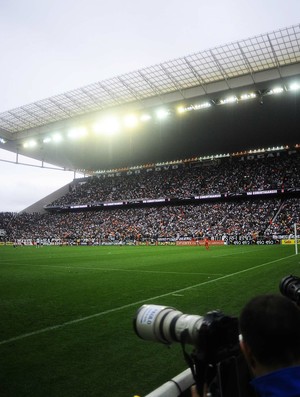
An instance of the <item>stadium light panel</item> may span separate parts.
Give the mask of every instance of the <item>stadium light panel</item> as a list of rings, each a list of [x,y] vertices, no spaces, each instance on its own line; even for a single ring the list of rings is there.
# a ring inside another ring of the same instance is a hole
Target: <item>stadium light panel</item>
[[[68,137],[72,139],[78,139],[83,137],[87,135],[87,129],[84,127],[80,127],[72,129],[68,132]]]
[[[293,83],[289,86],[289,90],[294,91],[296,91],[300,90],[300,84],[296,82],[294,83]]]
[[[47,143],[46,144],[51,142],[52,141],[51,137],[46,137],[43,139],[43,143]]]
[[[257,97],[258,96],[254,93],[244,93],[246,94],[242,94],[240,98],[242,100],[247,100],[252,99]]]
[[[36,141],[32,139],[33,140],[30,140],[24,143],[23,146],[25,148],[34,148],[37,144],[37,142]]]
[[[52,137],[53,141],[53,142],[58,143],[62,141],[62,139],[63,139],[61,134],[59,133],[54,133]]]
[[[238,98],[235,96],[231,96],[220,100],[220,104],[223,104],[234,103],[238,101]]]
[[[97,122],[93,124],[91,128],[94,133],[96,134],[100,134],[102,130],[102,126],[100,122]]]
[[[200,108],[198,109],[203,109],[208,108],[212,106],[211,103],[207,102],[205,102],[203,103],[198,106]]]
[[[151,121],[151,117],[150,115],[145,113],[146,114],[142,114],[140,117],[140,121],[145,122],[149,121],[150,119]]]
[[[93,128],[94,132],[98,133],[96,134],[101,134],[109,136],[118,133],[120,130],[120,124],[117,118],[113,117],[107,117],[107,118],[100,120],[99,123],[95,124]]]
[[[124,126],[127,128],[132,128],[136,127],[138,123],[138,119],[137,116],[133,115],[128,115],[124,117]]]
[[[181,114],[186,112],[195,111],[207,108],[212,106],[210,102],[202,102],[204,103],[196,104],[192,104],[186,107],[182,106],[180,106],[177,108],[177,112]]]
[[[285,90],[281,87],[276,87],[270,90],[270,94],[279,94],[283,92]]]
[[[114,117],[109,117],[105,119],[104,119],[102,123],[101,124],[101,132],[102,132],[106,135],[113,135],[119,132],[120,130],[120,124],[118,120]]]
[[[158,109],[156,113],[157,118],[161,120],[166,119],[169,115],[169,111],[165,109]]]

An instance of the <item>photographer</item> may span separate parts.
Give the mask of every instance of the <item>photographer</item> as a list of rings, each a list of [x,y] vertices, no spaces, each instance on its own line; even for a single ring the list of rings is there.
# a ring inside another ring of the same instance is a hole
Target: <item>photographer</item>
[[[254,377],[251,384],[260,397],[300,397],[300,309],[291,300],[279,295],[262,295],[254,298],[249,301],[241,312],[239,322],[241,335],[240,346],[243,353]],[[195,387],[192,387],[191,393],[192,397],[198,397]]]

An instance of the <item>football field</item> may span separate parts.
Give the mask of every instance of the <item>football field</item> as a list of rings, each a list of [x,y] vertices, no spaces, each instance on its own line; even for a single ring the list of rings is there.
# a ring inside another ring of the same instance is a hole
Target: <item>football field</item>
[[[296,256],[292,246],[211,246],[208,251],[203,247],[149,246],[61,247],[56,246],[32,247],[22,247],[0,246],[0,397],[81,397],[85,396],[122,397],[143,396],[186,368],[180,345],[175,343],[169,349],[158,343],[144,341],[137,337],[133,330],[133,319],[138,308],[145,303],[169,305],[185,313],[204,315],[210,310],[219,309],[226,314],[237,315],[248,299],[255,295],[265,293],[279,293],[278,284],[283,277],[292,274],[300,276],[300,255]]]

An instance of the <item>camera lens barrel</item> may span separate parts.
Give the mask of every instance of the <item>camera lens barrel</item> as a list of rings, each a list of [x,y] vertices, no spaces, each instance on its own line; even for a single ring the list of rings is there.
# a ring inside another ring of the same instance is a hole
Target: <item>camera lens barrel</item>
[[[146,340],[150,340],[166,344],[169,344],[173,342],[182,342],[190,344],[195,344],[197,340],[199,330],[203,321],[203,316],[185,314],[171,307],[167,306],[155,305],[150,304],[148,305],[143,305],[137,312],[134,322],[134,328],[137,335],[141,338]]]

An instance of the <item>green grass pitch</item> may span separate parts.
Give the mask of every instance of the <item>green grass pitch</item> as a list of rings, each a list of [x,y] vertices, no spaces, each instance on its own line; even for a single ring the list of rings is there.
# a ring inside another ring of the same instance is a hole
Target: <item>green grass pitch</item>
[[[136,394],[145,395],[186,368],[179,344],[173,344],[170,349],[158,343],[143,341],[134,334],[132,323],[137,309],[144,303],[170,305],[186,313],[204,315],[208,310],[219,309],[227,314],[237,315],[244,304],[250,297],[262,293],[277,292],[281,278],[290,274],[300,275],[300,256],[294,255],[294,248],[289,246],[232,246],[212,247],[207,251],[202,247],[177,247],[173,246],[155,247],[14,247],[2,246],[0,250],[0,397],[88,397],[92,396],[115,397],[131,397]]]

